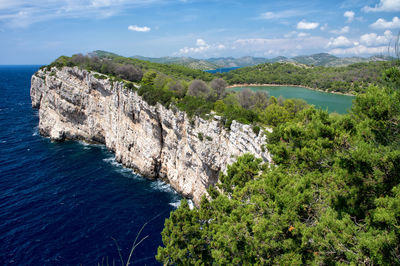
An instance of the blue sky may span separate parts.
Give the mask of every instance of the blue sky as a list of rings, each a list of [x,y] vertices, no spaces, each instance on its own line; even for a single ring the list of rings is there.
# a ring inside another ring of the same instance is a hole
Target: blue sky
[[[166,56],[188,56],[198,58],[229,56],[238,57],[247,55],[271,58],[280,55],[288,57],[322,52],[327,52],[339,56],[369,56],[377,54],[387,54],[389,41],[393,41],[400,29],[400,0],[291,1],[223,0],[59,0],[0,0],[0,64],[47,64],[61,55],[71,55],[77,53],[85,53],[95,50],[106,50],[126,56],[138,55],[155,57]]]

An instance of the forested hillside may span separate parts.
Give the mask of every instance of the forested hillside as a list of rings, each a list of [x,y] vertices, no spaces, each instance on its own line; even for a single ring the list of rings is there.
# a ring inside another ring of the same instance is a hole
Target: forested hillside
[[[252,66],[265,63],[286,62],[302,64],[310,66],[345,66],[357,63],[365,62],[386,61],[391,61],[395,58],[388,56],[354,57],[338,57],[325,53],[320,53],[316,54],[296,56],[291,58],[280,56],[268,59],[268,58],[245,56],[239,58],[229,57],[223,57],[203,59],[199,59],[188,57],[161,57],[157,58],[138,56],[131,57],[151,62],[180,65],[195,69],[210,70],[219,68],[242,67]],[[100,51],[96,51],[93,53],[101,56],[109,52]]]
[[[163,235],[164,247],[159,247],[157,259],[165,265],[225,265],[229,264],[250,265],[328,265],[341,264],[364,265],[400,265],[400,85],[400,70],[396,66],[385,71],[386,87],[370,86],[365,93],[357,96],[352,111],[346,115],[336,115],[312,108],[306,108],[297,113],[292,118],[279,121],[269,135],[267,147],[273,155],[274,164],[266,165],[251,155],[242,156],[221,175],[217,186],[209,188],[210,199],[204,196],[200,206],[191,210],[186,201],[166,220]]]
[[[199,207],[191,210],[186,201],[166,220],[163,235],[164,246],[159,248],[157,258],[164,265],[218,264],[279,264],[288,265],[311,264],[370,264],[395,265],[400,264],[400,68],[387,62],[379,62],[355,65],[344,68],[312,68],[290,64],[275,63],[240,69],[221,76],[229,82],[298,84],[302,85],[327,84],[325,80],[349,84],[354,91],[361,92],[355,99],[351,113],[344,115],[332,114],[308,105],[304,101],[276,99],[264,93],[245,90],[235,93],[226,90],[226,81],[215,75],[178,66],[164,65],[110,55],[99,57],[77,55],[70,57],[61,57],[45,69],[50,72],[52,67],[75,66],[92,71],[99,78],[124,82],[126,89],[136,90],[151,106],[160,103],[169,108],[178,108],[186,112],[189,116],[198,115],[207,119],[216,115],[221,116],[222,125],[229,129],[232,119],[252,125],[254,133],[265,132],[268,142],[261,148],[270,150],[274,162],[268,166],[248,153],[241,157],[222,174],[217,185],[209,188],[209,197],[204,197]],[[363,83],[359,90],[354,90],[355,80]],[[266,126],[274,128],[271,134],[263,130]]]
[[[345,67],[312,67],[290,63],[268,63],[250,67],[242,68],[225,73],[219,75],[230,84],[280,84],[299,85],[317,89],[325,90],[330,92],[353,93],[357,93],[364,92],[369,85],[380,85],[382,80],[382,72],[386,69],[397,64],[396,61],[373,62],[353,64]]]

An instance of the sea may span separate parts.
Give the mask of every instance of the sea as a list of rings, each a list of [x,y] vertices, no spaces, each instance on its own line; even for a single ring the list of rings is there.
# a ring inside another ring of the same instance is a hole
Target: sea
[[[162,245],[161,233],[165,220],[179,204],[181,198],[169,185],[159,181],[152,181],[136,174],[115,161],[114,154],[101,145],[91,145],[81,142],[70,141],[64,142],[53,142],[38,133],[38,111],[31,108],[30,94],[30,79],[40,66],[0,66],[0,265],[108,265],[121,265],[121,259],[126,263],[134,241],[144,239],[133,252],[131,265],[160,265],[155,259],[158,246]]]
[[[226,68],[220,68],[212,70],[206,70],[206,72],[214,74],[217,73],[225,73],[239,68],[241,67],[230,67]]]

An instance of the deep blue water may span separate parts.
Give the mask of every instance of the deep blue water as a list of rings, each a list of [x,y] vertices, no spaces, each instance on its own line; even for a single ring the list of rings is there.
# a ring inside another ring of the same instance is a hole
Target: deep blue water
[[[213,73],[223,73],[231,71],[240,68],[238,67],[231,67],[227,68],[220,68],[213,70],[206,70],[206,72]]]
[[[31,75],[37,70],[39,66],[0,66],[0,265],[96,265],[108,257],[110,263],[114,258],[119,266],[118,252],[112,237],[118,241],[124,261],[128,256],[130,248],[138,232],[144,223],[148,222],[141,236],[150,236],[134,251],[134,263],[140,265],[150,265],[157,264],[154,258],[158,246],[162,244],[160,235],[165,219],[181,198],[169,186],[159,181],[151,181],[136,175],[115,162],[113,154],[103,147],[74,142],[54,143],[40,136],[37,129],[38,121],[37,111],[31,108],[29,92]]]

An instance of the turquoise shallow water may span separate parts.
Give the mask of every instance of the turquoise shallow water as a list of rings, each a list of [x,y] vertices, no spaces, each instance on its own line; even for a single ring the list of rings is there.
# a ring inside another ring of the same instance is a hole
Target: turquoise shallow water
[[[292,98],[297,98],[304,99],[308,103],[314,105],[319,108],[326,109],[330,112],[336,112],[342,114],[346,113],[351,107],[352,101],[355,97],[351,96],[336,94],[329,93],[318,91],[313,90],[301,87],[275,86],[256,86],[248,87],[244,86],[234,88],[235,92],[241,90],[245,88],[249,88],[255,91],[266,91],[270,94],[268,95],[277,97],[281,96],[287,99]]]

